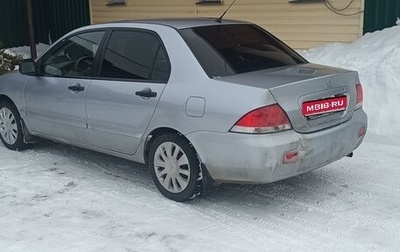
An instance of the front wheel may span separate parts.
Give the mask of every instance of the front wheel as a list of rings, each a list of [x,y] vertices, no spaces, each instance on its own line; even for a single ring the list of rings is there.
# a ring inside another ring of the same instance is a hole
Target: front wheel
[[[176,134],[169,133],[160,136],[156,138],[151,146],[149,157],[149,167],[155,184],[161,193],[166,197],[175,201],[181,202],[193,199],[201,194],[201,177],[200,162],[195,150],[185,138]]]
[[[23,133],[20,115],[17,109],[14,105],[7,102],[0,102],[0,138],[3,143],[8,149],[14,150],[18,150],[25,149],[26,145],[23,138]]]

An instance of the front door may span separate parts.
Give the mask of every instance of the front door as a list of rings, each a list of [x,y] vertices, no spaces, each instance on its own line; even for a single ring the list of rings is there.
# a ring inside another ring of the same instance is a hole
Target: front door
[[[87,96],[86,102],[89,132],[92,143],[95,147],[106,149],[126,154],[134,154],[138,147],[163,91],[169,76],[170,68],[165,51],[160,40],[156,34],[147,31],[126,29],[113,31],[105,50],[99,73],[98,79],[92,81]]]
[[[27,117],[33,131],[40,134],[83,144],[90,144],[87,129],[87,121],[85,105],[86,94],[92,78],[92,65],[96,56],[97,49],[104,35],[104,31],[93,32],[78,34],[62,41],[52,50],[41,58],[38,63],[40,76],[29,76],[25,88],[25,93]]]

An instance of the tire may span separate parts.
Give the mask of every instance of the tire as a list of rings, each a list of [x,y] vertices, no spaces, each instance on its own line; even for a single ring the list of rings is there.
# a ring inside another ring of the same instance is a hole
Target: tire
[[[194,199],[200,195],[202,191],[202,186],[200,165],[200,161],[195,150],[185,138],[173,133],[167,133],[156,138],[151,146],[149,156],[149,168],[154,182],[161,194],[170,199],[178,202],[182,202]]]
[[[24,139],[24,134],[21,122],[21,118],[19,113],[16,107],[12,104],[8,102],[0,102],[0,138],[2,142],[8,149],[13,150],[20,150],[25,149],[27,145],[25,144]]]

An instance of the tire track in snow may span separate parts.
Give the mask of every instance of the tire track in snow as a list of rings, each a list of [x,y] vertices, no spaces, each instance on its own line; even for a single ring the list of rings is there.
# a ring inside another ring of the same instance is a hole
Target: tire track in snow
[[[289,215],[285,215],[277,217],[273,214],[268,214],[268,220],[257,218],[256,222],[262,225],[252,226],[253,230],[249,237],[251,242],[260,241],[266,241],[257,234],[265,232],[265,226],[274,226],[274,231],[279,230],[279,233],[288,234],[295,237],[300,236],[302,240],[307,240],[319,248],[324,247],[324,244],[317,242],[308,235],[303,235],[296,232],[292,232],[293,225],[295,225],[302,230],[307,229],[311,232],[312,230],[308,228],[309,226],[318,227],[324,232],[333,233],[334,230],[328,228],[324,228],[324,226],[304,219],[292,217]],[[229,187],[229,190],[244,192],[249,194],[250,201],[253,202],[257,201],[259,205],[252,205],[253,208],[262,206],[262,202],[267,198],[270,200],[266,205],[273,205],[285,203],[283,207],[287,205],[286,203],[292,204],[295,203],[295,196],[288,194],[292,197],[285,197],[265,192],[261,192],[258,190],[254,192],[254,186],[240,186],[239,188]],[[245,223],[254,221],[255,216],[243,212],[233,211],[228,207],[221,204],[212,205],[213,211],[213,216],[218,216],[219,219],[222,212],[224,216],[229,216],[226,218],[222,218],[224,223],[228,221],[233,221],[228,217],[232,215],[243,219],[240,223],[245,222]],[[280,224],[284,223],[292,227],[284,228],[280,225],[275,224],[270,221],[272,219]],[[279,244],[284,241],[287,242],[287,236],[281,236],[282,241],[276,242]],[[269,235],[277,236],[277,232],[274,232]],[[302,206],[309,207],[307,204],[301,204]],[[347,235],[340,232],[335,232],[338,234]],[[298,246],[302,244],[302,243],[294,245]],[[246,230],[252,227],[250,225]],[[322,231],[318,231],[315,233],[319,233]],[[281,208],[277,210],[280,212]],[[214,209],[216,207],[218,211]]]
[[[365,213],[361,214],[355,208],[351,211],[347,212],[348,220],[353,222],[362,223],[371,229],[371,231],[394,242],[391,244],[398,244],[396,250],[400,250],[400,237],[397,231],[400,230],[400,223],[391,221],[390,219],[383,221],[384,217],[393,214],[392,210],[387,208],[387,205],[391,198],[395,197],[398,195],[396,187],[399,187],[399,183],[394,186],[387,186],[388,182],[385,185],[385,181],[395,181],[396,177],[389,176],[385,173],[380,171],[376,172],[379,174],[361,176],[358,170],[352,173],[347,169],[336,169],[335,172],[336,176],[328,175],[329,171],[322,171],[324,175],[321,180],[326,184],[339,185],[338,179],[342,176],[349,180],[345,182],[350,185],[345,188],[345,192],[341,193],[340,197],[344,197],[348,200],[350,199],[357,204],[358,207],[365,207],[373,217],[368,218],[368,223],[365,223]],[[393,212],[399,219],[400,217],[398,211]],[[384,173],[386,176],[379,176]],[[354,197],[355,194],[359,197]]]
[[[230,230],[252,244],[258,245],[262,251],[269,251],[265,248],[271,248],[271,251],[276,251],[276,248],[282,248],[283,251],[297,249],[301,251],[310,251],[310,244],[322,250],[324,249],[328,249],[329,247],[303,232],[304,230],[309,231],[312,229],[305,227],[303,222],[296,225],[296,223],[292,220],[287,220],[277,217],[272,214],[268,214],[268,220],[260,219],[261,218],[254,219],[255,217],[242,211],[232,211],[231,207],[223,206],[219,204],[207,209],[200,211],[200,215],[208,215],[219,222],[215,224],[215,228],[219,228],[221,224],[229,226]]]
[[[378,204],[385,200],[378,196],[375,196],[373,192],[369,191],[357,194],[356,191],[360,189],[366,190],[360,186],[353,186],[353,181],[348,181],[340,179],[340,176],[333,176],[329,176],[330,181],[327,180],[323,182],[328,186],[331,185],[336,185],[337,187],[341,187],[343,181],[352,185],[350,186],[346,186],[339,192],[335,198],[335,203],[342,201],[344,204],[351,199],[358,207],[363,206],[370,210],[373,215],[379,215],[382,211],[387,212],[388,211],[383,204]],[[400,224],[397,224],[398,228],[393,228],[393,223],[389,222],[382,222],[382,218],[368,218],[368,225],[374,233],[381,235],[381,237],[386,237],[393,241],[396,245],[396,240],[400,240],[396,231],[400,229]],[[344,220],[350,224],[354,223],[358,225],[365,223],[365,213],[361,214],[355,208],[350,211],[337,211],[337,206],[333,206],[330,204],[332,210],[331,215],[340,219]],[[332,183],[333,177],[336,182],[339,178],[341,183]],[[304,186],[307,188],[317,192],[314,187]],[[296,183],[296,186],[304,187],[303,183]],[[325,207],[324,204],[316,204],[320,207]],[[364,184],[367,189],[369,187]],[[371,201],[374,204],[371,206]],[[328,191],[324,190],[326,194]]]
[[[277,251],[273,248],[281,247],[284,244],[290,244],[290,247],[305,248],[301,242],[299,242],[295,239],[290,239],[287,234],[296,235],[298,234],[291,229],[285,228],[278,224],[270,222],[266,222],[258,220],[254,220],[254,217],[239,211],[233,211],[219,205],[215,205],[207,209],[197,210],[201,218],[205,218],[210,217],[209,220],[215,223],[209,226],[205,229],[203,231],[214,229],[219,229],[224,225],[230,234],[234,234],[239,237],[256,246],[260,249],[259,251]],[[258,228],[260,224],[266,225],[262,228]],[[268,250],[267,247],[272,247],[272,249]]]
[[[295,205],[333,217],[340,221],[344,221],[352,223],[356,219],[355,224],[361,223],[364,217],[356,212],[341,211],[337,212],[334,205],[317,200],[317,204],[306,197],[293,194],[293,192],[302,189],[310,190],[315,193],[312,196],[320,194],[331,197],[328,190],[302,183],[297,184],[298,180],[296,177],[294,185],[290,185],[278,186],[279,189],[275,190],[269,186],[262,186],[258,187],[252,186],[228,186],[228,190],[243,192],[247,193],[249,198],[253,198],[250,203],[256,202],[265,202],[265,198],[273,200],[266,206],[280,202],[285,202],[290,205]],[[295,226],[301,230],[305,230],[309,233],[313,233],[324,237],[328,239],[333,235],[336,240],[349,239],[353,234],[350,230],[336,229],[321,223],[291,215],[284,215],[284,218],[281,217],[277,218],[274,214],[272,219],[278,222],[283,223],[289,226]],[[220,211],[228,214],[224,214],[224,216],[234,215],[248,221],[252,220],[253,216],[244,214],[239,214],[235,211],[230,210],[229,208],[223,207],[219,204],[212,207],[217,207]],[[358,251],[367,249],[364,245],[358,243],[353,246]],[[257,220],[264,225],[271,225],[271,221]],[[373,231],[377,232],[387,237],[388,233],[382,232],[375,228]],[[256,236],[250,235],[250,240],[261,240]],[[314,243],[316,247],[320,248],[324,247],[324,244]],[[382,223],[374,222],[375,225],[381,225],[385,230],[389,226],[382,226]],[[367,245],[371,242],[367,239],[360,239]],[[348,200],[358,198],[353,196],[349,197],[344,193]],[[310,240],[308,235],[304,237],[300,235],[301,239]],[[342,183],[338,183],[337,188],[342,190]],[[257,227],[252,233],[261,233]],[[218,216],[219,212],[214,210],[212,214]],[[282,190],[282,187],[290,187],[289,193],[287,189]],[[365,197],[369,198],[370,194],[361,194]],[[279,231],[287,233],[289,230],[281,230]],[[259,207],[263,203],[258,203]],[[228,221],[223,218],[224,222]],[[285,182],[277,182],[280,183],[287,183]]]

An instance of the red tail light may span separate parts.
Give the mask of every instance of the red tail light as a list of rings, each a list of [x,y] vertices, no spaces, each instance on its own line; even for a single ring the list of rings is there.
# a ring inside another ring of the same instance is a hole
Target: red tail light
[[[283,109],[277,104],[274,104],[269,106],[259,108],[248,113],[238,120],[231,130],[232,132],[245,133],[270,133],[288,130],[292,128],[290,121]]]
[[[358,109],[362,107],[363,99],[363,91],[362,86],[361,84],[357,84],[356,87],[356,91],[357,95],[356,100],[356,108],[354,109]]]

